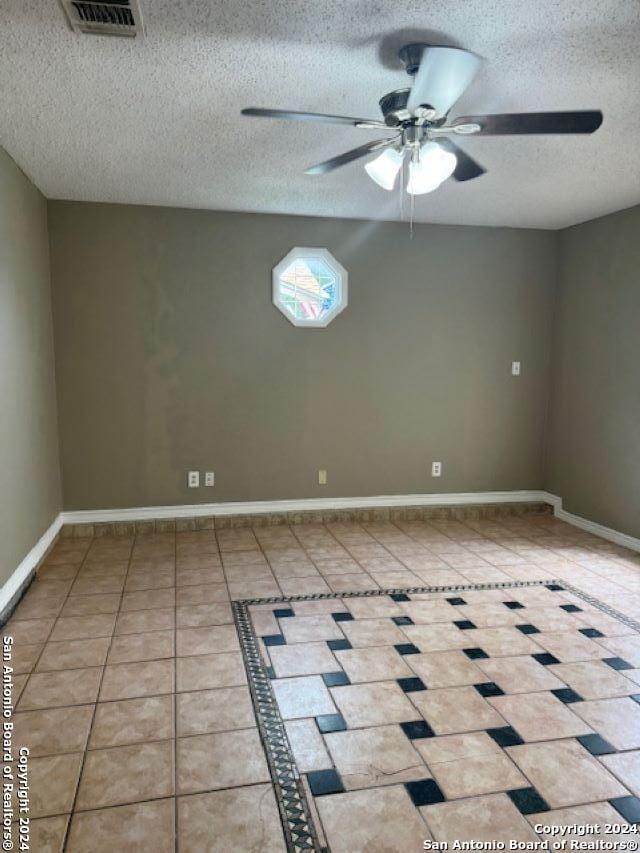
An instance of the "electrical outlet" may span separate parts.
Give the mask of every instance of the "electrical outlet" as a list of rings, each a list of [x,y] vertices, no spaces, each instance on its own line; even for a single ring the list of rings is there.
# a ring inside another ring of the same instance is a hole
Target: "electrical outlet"
[[[513,376],[519,376],[521,371],[521,363],[518,361],[513,361],[511,367],[511,372]]]
[[[198,471],[188,471],[188,488],[198,488],[200,484],[200,475]]]
[[[442,463],[439,461],[433,461],[432,464],[432,477],[440,477],[442,474]]]
[[[321,485],[326,485],[327,483],[327,471],[325,470],[319,470],[318,473],[318,484]]]
[[[205,487],[215,487],[215,472],[205,472]]]

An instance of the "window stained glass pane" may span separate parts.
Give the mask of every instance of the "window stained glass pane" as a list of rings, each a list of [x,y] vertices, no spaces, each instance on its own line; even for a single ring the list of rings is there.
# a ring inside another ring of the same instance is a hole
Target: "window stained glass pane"
[[[274,304],[297,326],[325,326],[345,307],[346,299],[347,273],[325,249],[294,249],[274,268]]]

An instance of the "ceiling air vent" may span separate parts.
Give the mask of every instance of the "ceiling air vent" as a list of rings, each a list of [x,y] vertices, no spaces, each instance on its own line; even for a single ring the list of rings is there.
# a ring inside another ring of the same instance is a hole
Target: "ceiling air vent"
[[[72,29],[79,33],[131,37],[139,37],[144,34],[141,14],[138,0],[110,0],[110,2],[96,2],[96,0],[59,0],[66,14]]]

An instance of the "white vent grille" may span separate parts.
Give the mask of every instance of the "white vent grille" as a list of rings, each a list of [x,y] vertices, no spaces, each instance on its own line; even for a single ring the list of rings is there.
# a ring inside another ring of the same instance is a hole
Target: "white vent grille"
[[[143,23],[138,0],[110,0],[110,2],[97,2],[97,0],[60,0],[71,27],[75,32],[89,34],[106,35],[130,37],[139,37],[143,35]]]

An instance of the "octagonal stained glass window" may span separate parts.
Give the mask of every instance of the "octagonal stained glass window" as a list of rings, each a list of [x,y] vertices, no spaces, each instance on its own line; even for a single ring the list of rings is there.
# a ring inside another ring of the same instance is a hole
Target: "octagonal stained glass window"
[[[273,270],[273,303],[294,326],[324,328],[346,307],[348,292],[348,273],[326,249],[296,247],[289,252]]]

